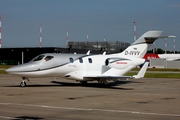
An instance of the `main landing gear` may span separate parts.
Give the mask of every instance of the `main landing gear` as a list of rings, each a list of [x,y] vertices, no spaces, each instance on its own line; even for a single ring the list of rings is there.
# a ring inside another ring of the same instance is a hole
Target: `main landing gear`
[[[98,83],[106,85],[108,85],[108,80],[98,80]]]
[[[26,84],[25,80],[29,81],[28,77],[22,77],[22,82],[20,83],[20,87],[25,87],[26,85]]]

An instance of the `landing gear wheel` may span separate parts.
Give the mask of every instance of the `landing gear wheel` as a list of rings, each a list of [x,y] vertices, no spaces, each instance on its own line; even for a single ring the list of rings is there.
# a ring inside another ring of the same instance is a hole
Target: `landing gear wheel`
[[[25,87],[26,85],[26,81],[25,83],[26,80],[29,81],[29,78],[27,77],[22,77],[22,82],[20,83],[20,87]]]
[[[22,81],[20,84],[21,87],[25,87],[26,86],[26,82]]]
[[[98,83],[105,85],[108,85],[109,84],[107,80],[98,80]]]

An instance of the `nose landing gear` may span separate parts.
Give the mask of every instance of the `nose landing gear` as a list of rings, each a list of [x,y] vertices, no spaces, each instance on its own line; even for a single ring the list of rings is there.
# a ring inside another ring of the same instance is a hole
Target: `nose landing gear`
[[[22,77],[22,82],[20,83],[20,87],[25,87],[26,85],[26,84],[25,80],[29,81],[28,77]]]
[[[20,87],[25,87],[26,86],[26,82],[24,81],[23,80],[20,84]]]

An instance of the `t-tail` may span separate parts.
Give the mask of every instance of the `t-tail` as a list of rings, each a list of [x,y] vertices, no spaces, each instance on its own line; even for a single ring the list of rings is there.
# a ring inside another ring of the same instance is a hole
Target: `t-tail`
[[[162,32],[163,31],[158,31],[152,30],[154,31],[149,31],[145,33],[130,46],[123,51],[123,52],[118,54],[118,55],[130,57],[143,58],[149,48],[153,43],[156,39],[161,38],[173,38],[176,36],[161,36]]]

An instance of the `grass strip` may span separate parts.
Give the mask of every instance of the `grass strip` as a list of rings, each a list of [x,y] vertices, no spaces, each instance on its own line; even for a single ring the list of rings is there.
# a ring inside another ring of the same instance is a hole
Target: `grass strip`
[[[160,73],[156,72],[158,73],[145,73],[144,79],[145,78],[180,78],[180,74],[176,73]],[[139,72],[130,72],[125,75],[129,76],[132,76],[137,74]]]

